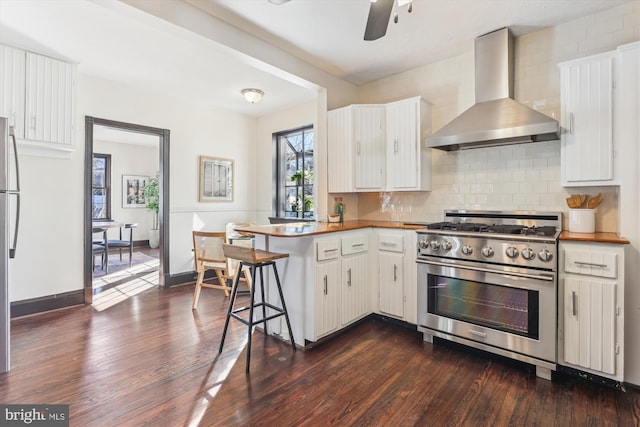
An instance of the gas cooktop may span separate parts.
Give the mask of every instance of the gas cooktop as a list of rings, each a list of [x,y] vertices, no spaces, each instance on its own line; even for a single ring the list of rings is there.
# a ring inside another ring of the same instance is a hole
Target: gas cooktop
[[[515,224],[487,224],[481,223],[439,222],[426,225],[428,230],[443,230],[462,231],[482,233],[514,234],[518,234],[534,236],[554,236],[557,230],[555,226],[530,226]]]

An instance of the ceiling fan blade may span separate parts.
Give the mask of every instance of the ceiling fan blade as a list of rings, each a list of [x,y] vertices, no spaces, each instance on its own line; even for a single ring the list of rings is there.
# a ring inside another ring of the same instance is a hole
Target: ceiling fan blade
[[[378,0],[370,4],[370,9],[364,36],[364,40],[370,41],[378,39],[384,36],[386,33],[394,2],[394,0]]]

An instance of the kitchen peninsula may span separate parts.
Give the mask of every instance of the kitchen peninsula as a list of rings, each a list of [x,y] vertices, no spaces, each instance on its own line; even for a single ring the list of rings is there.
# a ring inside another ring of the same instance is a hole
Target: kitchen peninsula
[[[273,252],[289,253],[289,258],[278,262],[278,268],[296,345],[300,347],[309,347],[315,342],[373,313],[415,324],[417,320],[415,255],[416,235],[415,231],[423,225],[381,221],[347,221],[343,223],[308,222],[236,227],[236,231],[254,234],[256,247]],[[269,331],[289,341],[287,329],[278,318],[269,322]],[[275,304],[279,303],[274,281],[270,272],[265,299]]]

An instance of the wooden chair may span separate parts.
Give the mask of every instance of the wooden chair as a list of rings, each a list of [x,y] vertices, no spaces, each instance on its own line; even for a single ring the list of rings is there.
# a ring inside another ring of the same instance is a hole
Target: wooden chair
[[[226,241],[226,232],[215,232],[193,231],[193,248],[197,277],[194,294],[192,309],[196,309],[200,294],[201,288],[222,289],[227,297],[232,289],[227,280],[234,280],[236,273],[235,271],[230,271],[228,260],[223,254],[222,246]],[[217,284],[207,283],[204,282],[204,276],[207,270],[214,270],[217,280]],[[251,288],[251,278],[247,271],[243,270],[244,276],[241,280],[247,283],[247,287]]]
[[[124,227],[120,227],[119,232],[119,239],[108,240],[108,248],[111,249],[115,248],[119,249],[120,261],[122,261],[122,250],[128,248],[129,252],[129,268],[132,264],[133,240],[133,229],[137,227],[137,224],[133,223],[134,224],[125,224]],[[127,240],[123,239],[123,228],[129,230],[129,239]]]

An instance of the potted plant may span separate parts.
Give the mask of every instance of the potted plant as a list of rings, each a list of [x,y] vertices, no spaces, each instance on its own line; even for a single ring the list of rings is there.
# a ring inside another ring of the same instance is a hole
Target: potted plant
[[[159,248],[159,180],[159,173],[157,172],[155,177],[150,179],[148,185],[145,186],[144,191],[144,195],[146,203],[146,207],[152,212],[153,216],[152,228],[149,231],[149,246],[152,248]]]

